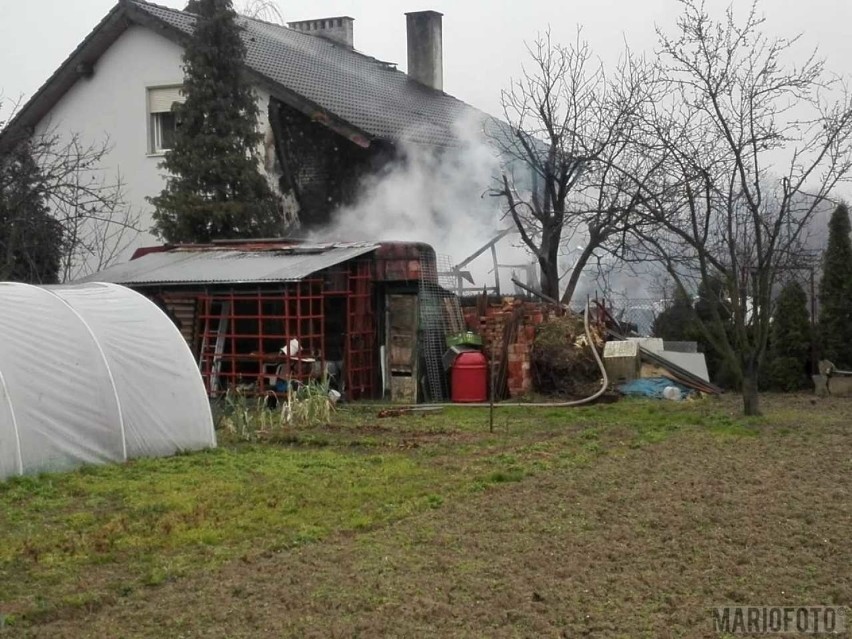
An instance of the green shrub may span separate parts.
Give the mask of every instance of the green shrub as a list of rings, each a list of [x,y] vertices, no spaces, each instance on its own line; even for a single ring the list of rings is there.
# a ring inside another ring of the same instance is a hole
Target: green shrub
[[[217,430],[222,430],[241,441],[255,441],[279,435],[289,430],[301,428],[311,428],[328,425],[331,421],[334,405],[329,396],[328,385],[321,383],[312,383],[302,386],[289,395],[279,395],[271,391],[264,396],[249,397],[240,389],[229,389],[222,400],[214,407],[215,423]]]
[[[329,397],[329,389],[326,384],[312,383],[299,388],[282,407],[282,418],[290,425],[294,427],[315,427],[328,425],[331,420],[331,415],[334,409],[333,404]]]
[[[798,282],[790,281],[783,287],[777,300],[770,335],[770,344],[765,365],[766,372],[764,376],[767,385],[770,389],[787,392],[803,389],[809,386],[808,368],[811,354],[811,328],[809,314],[807,308],[807,294]]]

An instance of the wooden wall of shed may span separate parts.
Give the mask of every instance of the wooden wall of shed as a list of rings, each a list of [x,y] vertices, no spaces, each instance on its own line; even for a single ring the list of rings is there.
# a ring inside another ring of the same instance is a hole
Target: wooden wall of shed
[[[195,297],[191,296],[183,297],[175,296],[171,296],[165,299],[165,303],[173,318],[177,319],[176,323],[182,335],[194,353],[197,334],[197,303]]]

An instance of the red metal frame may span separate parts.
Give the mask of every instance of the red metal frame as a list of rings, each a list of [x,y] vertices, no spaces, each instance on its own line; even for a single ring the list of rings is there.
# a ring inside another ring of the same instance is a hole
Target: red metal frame
[[[269,389],[268,376],[274,375],[277,367],[282,365],[282,376],[304,383],[322,376],[326,372],[327,346],[332,351],[330,359],[342,359],[346,391],[350,399],[371,398],[376,390],[378,358],[375,311],[373,262],[369,259],[357,259],[318,273],[305,280],[252,290],[218,287],[192,293],[162,292],[163,299],[196,300],[196,342],[193,346],[209,396],[217,396],[230,388],[238,387],[248,394],[264,393]],[[279,352],[293,339],[299,340],[300,350],[295,358]],[[333,311],[345,313],[345,318],[327,316],[327,302]]]
[[[314,359],[321,364],[323,360],[324,325],[322,280],[309,279],[287,285],[281,291],[209,291],[198,295],[200,311],[197,320],[200,326],[199,363],[209,394],[214,395],[227,388],[242,387],[253,392],[262,392],[266,387],[266,375],[274,375],[278,365],[285,367],[286,377],[306,382],[316,373],[316,368],[304,359]],[[293,339],[298,340],[300,349],[294,358],[279,352]]]
[[[376,350],[376,328],[372,287],[372,263],[365,260],[350,262],[347,319],[346,353],[345,368],[350,396],[354,399],[373,396],[375,385],[377,355]]]

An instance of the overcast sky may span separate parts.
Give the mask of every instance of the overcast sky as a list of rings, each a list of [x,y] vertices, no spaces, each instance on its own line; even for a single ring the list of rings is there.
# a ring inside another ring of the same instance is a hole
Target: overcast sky
[[[279,5],[285,21],[346,15],[355,17],[355,43],[357,49],[384,60],[395,62],[405,71],[405,11],[433,9],[444,13],[444,74],[446,91],[487,112],[499,115],[499,95],[511,76],[517,74],[524,59],[524,43],[550,24],[556,40],[567,41],[574,37],[577,25],[582,25],[586,37],[603,60],[615,60],[625,40],[635,49],[653,49],[655,24],[671,29],[678,11],[678,0],[300,0],[280,0]],[[115,3],[111,0],[1,0],[3,8],[0,24],[0,90],[7,98],[30,97]],[[785,37],[801,32],[806,46],[819,46],[831,70],[852,77],[852,0],[765,0],[759,5],[767,18],[767,29]],[[712,11],[721,12],[728,3],[718,0],[707,0]],[[161,0],[160,4],[181,8],[186,0]],[[738,0],[733,3],[736,11],[745,11],[750,3]],[[246,0],[235,0],[237,8]]]

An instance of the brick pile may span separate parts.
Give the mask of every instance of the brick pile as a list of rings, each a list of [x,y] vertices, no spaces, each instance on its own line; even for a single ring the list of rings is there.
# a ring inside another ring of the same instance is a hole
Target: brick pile
[[[497,301],[490,297],[486,305],[481,297],[476,306],[468,306],[463,309],[465,322],[468,328],[480,334],[483,339],[484,352],[493,362],[496,371],[504,371],[507,391],[510,397],[518,397],[530,393],[533,389],[531,365],[536,326],[559,311],[554,305],[524,300],[512,297],[503,297]],[[507,346],[505,353],[507,360],[505,367],[501,365],[503,357],[504,335],[515,317],[519,319],[514,337]],[[499,390],[501,380],[498,380],[497,385]]]

